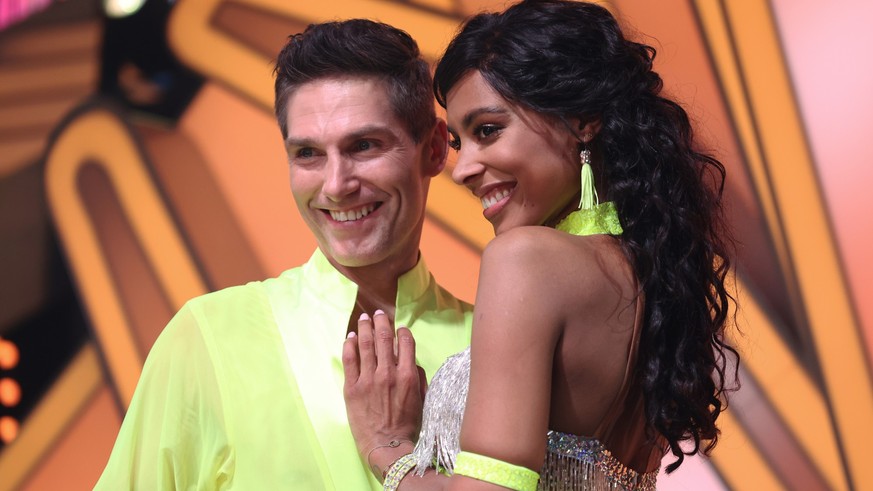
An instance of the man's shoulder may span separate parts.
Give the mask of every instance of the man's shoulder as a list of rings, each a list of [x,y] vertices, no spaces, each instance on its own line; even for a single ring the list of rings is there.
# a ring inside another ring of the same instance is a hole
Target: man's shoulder
[[[174,340],[173,344],[185,345],[182,341],[188,337],[201,340],[207,344],[214,355],[217,351],[225,353],[250,351],[253,344],[261,343],[265,340],[273,340],[272,335],[253,335],[276,332],[278,323],[271,298],[276,297],[279,290],[285,294],[290,290],[299,289],[299,278],[294,272],[300,268],[293,268],[273,278],[228,287],[198,296],[188,300],[163,330],[161,336]]]
[[[192,298],[186,304],[186,308],[199,312],[215,313],[244,310],[248,311],[254,308],[268,308],[270,291],[280,286],[286,287],[296,285],[301,281],[299,273],[302,268],[298,266],[285,271],[278,276],[261,280],[251,281],[244,284],[227,287]]]

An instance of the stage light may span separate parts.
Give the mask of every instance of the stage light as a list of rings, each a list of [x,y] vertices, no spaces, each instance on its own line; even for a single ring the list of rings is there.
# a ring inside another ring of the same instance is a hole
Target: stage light
[[[0,369],[6,370],[10,370],[16,366],[19,360],[19,351],[16,345],[11,341],[0,338]]]
[[[19,421],[10,416],[2,416],[0,419],[0,442],[7,444],[11,443],[18,435],[19,427]]]
[[[8,407],[14,407],[21,401],[21,389],[18,383],[13,378],[2,378],[0,381],[0,405]]]
[[[144,4],[146,0],[103,0],[103,5],[106,15],[112,18],[122,18],[136,13]]]

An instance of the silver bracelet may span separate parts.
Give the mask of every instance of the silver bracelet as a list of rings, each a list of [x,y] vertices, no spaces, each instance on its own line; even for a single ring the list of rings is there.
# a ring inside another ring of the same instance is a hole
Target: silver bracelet
[[[375,469],[374,468],[370,461],[370,457],[372,452],[380,448],[395,448],[399,447],[402,442],[408,442],[414,445],[414,443],[410,440],[402,438],[390,440],[387,444],[378,445],[374,447],[367,452],[366,459],[367,464],[370,469]],[[381,476],[384,480],[384,474],[381,474]]]
[[[385,474],[383,485],[383,491],[396,491],[401,481],[416,465],[416,460],[412,452],[401,457],[392,463]]]

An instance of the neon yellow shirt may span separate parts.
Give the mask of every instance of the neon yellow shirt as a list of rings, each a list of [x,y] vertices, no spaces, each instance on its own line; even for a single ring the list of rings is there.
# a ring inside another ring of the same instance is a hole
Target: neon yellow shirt
[[[358,455],[347,421],[343,396],[342,347],[358,286],[334,269],[319,250],[305,265],[286,271],[276,278],[223,290],[192,299],[180,310],[157,339],[145,363],[142,375],[107,465],[95,489],[182,490],[240,489],[339,490],[382,489]],[[395,325],[408,325],[416,338],[417,360],[430,377],[448,356],[469,346],[472,308],[437,285],[422,260],[398,280]]]

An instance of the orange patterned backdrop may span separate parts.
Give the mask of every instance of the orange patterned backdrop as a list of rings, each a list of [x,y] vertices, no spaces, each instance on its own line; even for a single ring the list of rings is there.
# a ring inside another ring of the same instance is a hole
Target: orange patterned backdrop
[[[51,63],[0,65],[0,182],[35,167],[44,182],[48,210],[91,330],[91,336],[21,423],[16,438],[0,450],[0,490],[90,489],[103,467],[148,349],[164,324],[186,299],[204,292],[276,274],[307,259],[315,244],[296,212],[288,189],[283,146],[272,112],[271,62],[287,35],[314,21],[367,16],[404,28],[418,40],[425,55],[434,61],[465,16],[484,8],[499,8],[504,2],[467,0],[326,0],[318,3],[280,0],[179,0],[171,13],[168,36],[174,54],[206,80],[177,122],[154,120],[91,101],[80,103],[96,84],[96,53],[101,25],[88,19],[0,35],[0,62],[57,51],[59,39],[93,57],[47,56]],[[873,247],[870,149],[873,65],[864,47],[873,45],[873,7],[861,1],[836,5],[810,1],[616,0],[604,3],[644,41],[658,48],[656,63],[670,93],[688,108],[703,139],[728,167],[728,209],[740,245],[736,282],[741,305],[733,338],[742,351],[742,387],[721,420],[723,439],[710,459],[696,458],[659,482],[659,489],[816,490],[873,489],[873,387],[869,362],[873,349],[873,268],[863,255]],[[464,299],[474,298],[479,253],[492,235],[476,201],[445,175],[433,181],[422,249],[438,280]],[[25,137],[20,129],[36,119],[45,131]],[[16,95],[36,90],[46,96],[23,102]],[[4,292],[0,310],[22,300]]]

